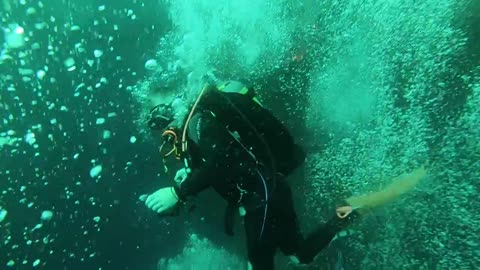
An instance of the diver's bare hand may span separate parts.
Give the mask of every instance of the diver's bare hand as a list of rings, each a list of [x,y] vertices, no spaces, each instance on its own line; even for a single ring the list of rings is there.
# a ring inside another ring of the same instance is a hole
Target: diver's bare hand
[[[148,196],[145,202],[145,205],[150,209],[158,213],[161,213],[174,207],[179,201],[178,197],[173,187],[168,187],[166,188],[162,188],[153,193]]]

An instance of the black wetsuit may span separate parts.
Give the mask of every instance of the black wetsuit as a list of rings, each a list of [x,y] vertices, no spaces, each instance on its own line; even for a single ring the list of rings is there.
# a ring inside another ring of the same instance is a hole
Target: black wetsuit
[[[223,124],[208,112],[203,112],[195,115],[189,125],[188,134],[190,139],[189,152],[191,159],[192,174],[175,190],[182,201],[209,187],[213,187],[228,203],[229,208],[237,210],[239,206],[245,207],[246,211],[244,222],[247,238],[248,256],[254,270],[269,270],[274,268],[274,255],[277,248],[287,255],[296,255],[302,263],[310,263],[319,251],[328,245],[338,231],[349,223],[354,215],[342,220],[335,217],[325,225],[321,226],[305,238],[303,237],[298,224],[293,204],[291,189],[282,175],[278,174],[274,177],[268,161],[255,162],[239,142],[232,135]]]

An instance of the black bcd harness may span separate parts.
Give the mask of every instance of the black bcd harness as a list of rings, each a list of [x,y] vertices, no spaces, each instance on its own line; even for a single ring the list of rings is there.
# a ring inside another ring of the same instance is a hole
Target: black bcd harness
[[[197,110],[208,111],[221,123],[225,126],[228,131],[252,158],[256,163],[260,163],[271,171],[270,186],[274,187],[277,173],[286,176],[305,161],[305,152],[297,145],[286,127],[268,110],[262,106],[255,93],[254,89],[245,86],[238,88],[229,87],[230,81],[217,87],[210,85],[204,87],[192,108],[184,126],[183,133],[180,138],[175,137],[175,145],[174,150],[176,157],[185,161],[185,167],[189,170],[189,162],[187,133],[192,117]],[[233,219],[236,207],[233,203],[228,205],[225,217],[226,234],[233,235]],[[258,173],[265,187],[265,219],[270,195],[268,190],[266,180],[257,168]]]

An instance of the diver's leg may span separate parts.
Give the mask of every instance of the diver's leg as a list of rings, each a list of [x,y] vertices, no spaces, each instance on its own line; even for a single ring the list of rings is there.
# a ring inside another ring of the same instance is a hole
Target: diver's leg
[[[305,264],[310,263],[321,250],[329,245],[334,238],[336,234],[345,229],[362,215],[377,207],[381,206],[394,200],[401,195],[412,189],[420,180],[426,176],[426,170],[422,167],[409,174],[400,176],[394,179],[391,184],[381,191],[347,199],[336,209],[336,214],[325,225],[321,225],[304,239],[302,238],[293,208],[293,204],[291,200],[291,192],[289,192],[289,188],[283,192],[285,215],[282,222],[277,223],[283,226],[282,230],[284,233],[286,241],[280,243],[281,250],[287,255],[291,255],[293,250],[297,262]]]
[[[282,198],[281,206],[282,211],[277,214],[278,222],[274,223],[279,226],[278,243],[281,250],[285,255],[289,256],[292,261],[297,264],[306,264],[311,263],[317,254],[323,249],[328,246],[337,233],[349,226],[359,215],[358,211],[353,211],[343,218],[335,216],[325,224],[319,226],[311,233],[304,238],[300,229],[294,207],[290,187],[286,185],[276,186]]]
[[[305,264],[311,263],[314,259],[317,254],[322,250],[328,246],[334,238],[336,234],[345,229],[361,216],[358,211],[354,211],[344,218],[341,218],[336,215],[330,219],[327,223],[319,226],[312,232],[308,234],[299,247],[295,255],[298,259],[300,263]]]
[[[244,218],[244,222],[246,233],[249,264],[249,269],[256,270],[273,270],[274,268],[275,243],[273,237],[272,219],[268,216],[263,227],[264,219],[264,208],[261,208],[253,210],[248,210]],[[263,234],[262,231],[262,226],[263,228]]]
[[[291,257],[295,256],[304,240],[303,236],[299,227],[298,220],[294,206],[291,188],[285,180],[281,179],[277,183],[275,194],[273,198],[274,202],[272,209],[274,211],[276,228],[276,239],[279,247],[283,254]]]

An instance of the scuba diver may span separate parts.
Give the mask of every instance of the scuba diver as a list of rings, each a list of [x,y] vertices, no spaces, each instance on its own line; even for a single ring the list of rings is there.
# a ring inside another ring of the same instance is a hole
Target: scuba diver
[[[270,111],[263,107],[254,90],[237,81],[222,82],[213,78],[203,89],[195,101],[190,107],[183,97],[156,92],[151,94],[151,109],[147,119],[147,125],[154,133],[161,134],[159,151],[165,158],[174,157],[181,162],[183,168],[177,171],[174,185],[158,190],[144,198],[145,203],[148,208],[158,213],[164,214],[183,205],[197,194],[208,188],[212,188],[228,203],[225,215],[225,230],[228,235],[233,235],[234,216],[242,215],[246,232],[248,255],[248,268],[255,270],[274,270],[274,256],[278,248],[296,264],[310,264],[319,252],[330,244],[336,235],[372,209],[391,201],[412,188],[427,174],[423,167],[394,179],[391,185],[379,192],[348,198],[338,204],[336,210],[328,222],[319,226],[312,232],[305,236],[301,232],[294,207],[291,188],[285,178],[305,161],[305,153],[284,126]]]

